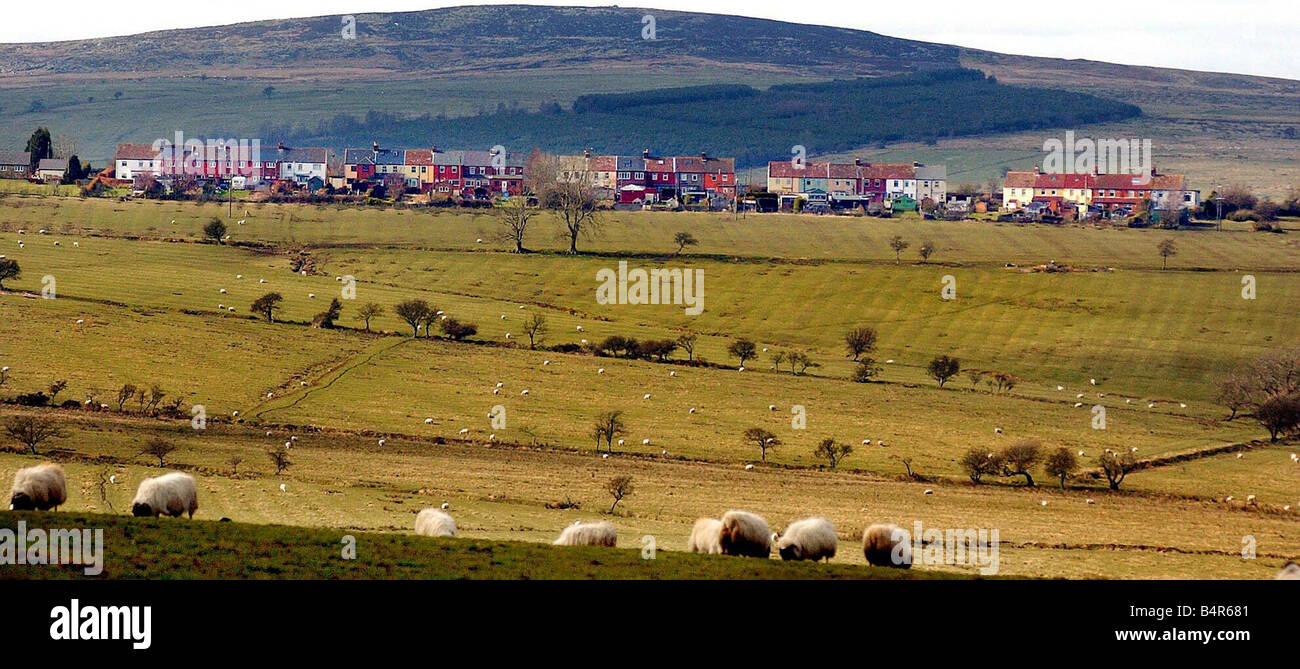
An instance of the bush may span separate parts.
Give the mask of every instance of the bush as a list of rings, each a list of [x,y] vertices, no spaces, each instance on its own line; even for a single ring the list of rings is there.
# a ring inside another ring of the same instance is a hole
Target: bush
[[[1263,218],[1253,210],[1237,210],[1226,216],[1226,219],[1237,222],[1259,222],[1263,220]]]
[[[477,329],[475,325],[471,323],[462,323],[452,318],[447,318],[444,320],[440,321],[440,330],[447,336],[454,340],[459,341],[477,334]]]
[[[22,406],[35,407],[42,407],[48,405],[50,399],[44,392],[33,392],[35,393],[20,394],[14,398],[14,403]]]
[[[968,450],[964,456],[960,459],[959,464],[973,483],[981,483],[982,476],[995,475],[1001,470],[1001,462],[996,454],[985,448],[976,447]]]
[[[861,360],[855,369],[851,378],[854,382],[865,383],[870,382],[879,375],[881,368],[872,358],[866,358]]]

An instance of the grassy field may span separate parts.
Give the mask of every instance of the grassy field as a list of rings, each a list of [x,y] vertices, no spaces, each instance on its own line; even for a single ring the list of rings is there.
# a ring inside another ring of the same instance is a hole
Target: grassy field
[[[155,471],[139,453],[144,440],[159,434],[181,446],[169,464],[201,476],[202,518],[365,531],[406,532],[418,508],[449,502],[466,538],[490,541],[548,541],[572,520],[603,515],[610,501],[601,486],[613,474],[632,474],[637,488],[612,517],[626,549],[652,534],[663,550],[682,550],[693,519],[735,507],[760,511],[778,528],[804,515],[826,515],[840,531],[840,562],[861,563],[856,539],[871,521],[1001,529],[1002,573],[1016,576],[1266,578],[1282,558],[1299,554],[1300,470],[1284,445],[1183,461],[1134,473],[1117,495],[1093,477],[1076,478],[1068,489],[966,483],[956,460],[972,445],[1000,446],[1025,437],[1083,452],[1086,468],[1105,447],[1155,457],[1244,444],[1265,435],[1248,419],[1229,421],[1213,400],[1213,382],[1232,366],[1300,335],[1284,305],[1297,303],[1300,248],[1290,237],[1229,230],[1158,231],[786,216],[612,213],[584,256],[503,254],[491,215],[270,205],[237,211],[231,237],[268,246],[242,247],[196,243],[201,225],[225,207],[12,196],[0,199],[0,249],[25,272],[0,297],[0,363],[10,367],[3,393],[29,392],[67,378],[64,398],[110,404],[121,383],[157,384],[188,406],[203,404],[211,422],[199,433],[178,422],[83,411],[49,411],[70,433],[48,446],[76,483],[69,511],[123,511],[139,479]],[[409,339],[406,326],[387,314],[365,335],[347,301],[340,331],[301,325],[324,307],[345,274],[358,278],[358,302],[423,298],[481,328],[473,343]],[[619,261],[705,270],[705,314],[691,318],[678,306],[600,306],[592,297],[595,272]],[[520,344],[522,319],[540,311],[551,322],[547,345],[596,341],[612,333],[662,339],[689,330],[702,334],[698,353],[720,367],[688,367],[528,349]],[[958,378],[942,389],[924,375],[924,363],[937,353],[954,353],[970,368],[1014,373],[1024,380],[1010,393]],[[882,383],[854,384],[838,337],[857,323],[878,328]],[[751,337],[770,350],[805,350],[821,365],[802,375],[774,371],[766,353],[739,373],[724,349],[737,336]],[[604,409],[624,411],[627,443],[607,460],[592,453],[591,420]],[[284,323],[267,324],[246,313],[252,298],[272,289],[285,295]],[[912,255],[897,265],[886,241],[895,234],[940,248],[927,265]],[[812,452],[826,435],[857,447],[833,473]],[[751,425],[769,428],[783,440],[764,463],[740,434]],[[292,469],[275,477],[264,450],[295,435]],[[554,222],[542,220],[529,246],[554,251]],[[687,229],[702,243],[672,259],[671,236]],[[309,251],[316,273],[305,277],[290,271],[291,252]],[[1163,272],[1153,246],[1172,237],[1180,250]],[[37,458],[0,453],[0,479]],[[1077,270],[1049,275],[1024,268],[1051,259]],[[1240,299],[1241,274],[1258,277],[1258,300]],[[944,274],[957,278],[958,299],[947,303],[938,294]],[[1238,557],[1244,535],[1259,539],[1260,560]],[[102,497],[91,483],[102,470],[117,475]],[[1092,429],[1092,405],[1107,407],[1107,429]],[[59,300],[38,298],[46,276],[56,280]],[[805,409],[808,429],[792,429],[791,410]],[[492,425],[487,414],[503,406],[507,425]],[[226,460],[243,457],[237,476]]]
[[[873,580],[958,578],[952,573],[859,566],[785,562],[658,551],[653,559],[642,559],[640,550],[591,547],[556,547],[524,542],[419,537],[393,534],[355,533],[277,525],[257,525],[203,521],[144,520],[100,514],[52,514],[0,512],[0,528],[14,529],[21,520],[30,528],[95,528],[104,530],[104,578],[127,579],[391,579],[699,579],[704,577],[734,579],[840,579]],[[80,566],[23,565],[0,570],[0,580],[20,578],[86,579]],[[356,559],[342,558],[343,537],[355,539]]]

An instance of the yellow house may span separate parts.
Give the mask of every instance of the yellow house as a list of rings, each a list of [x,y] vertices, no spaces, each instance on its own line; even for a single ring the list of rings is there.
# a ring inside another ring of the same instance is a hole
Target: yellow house
[[[1027,205],[1033,200],[1034,195],[1035,183],[1038,173],[1025,171],[1008,171],[1005,177],[1003,192],[1003,209],[1018,209]]]

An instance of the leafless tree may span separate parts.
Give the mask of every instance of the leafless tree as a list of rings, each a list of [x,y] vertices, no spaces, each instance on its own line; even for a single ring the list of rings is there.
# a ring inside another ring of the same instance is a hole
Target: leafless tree
[[[51,419],[27,415],[16,415],[6,420],[4,428],[6,434],[13,439],[27,447],[33,455],[38,454],[37,447],[49,439],[66,437],[66,433]]]

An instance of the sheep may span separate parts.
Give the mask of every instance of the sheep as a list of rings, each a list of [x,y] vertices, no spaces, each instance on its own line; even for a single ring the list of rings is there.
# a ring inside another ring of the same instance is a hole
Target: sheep
[[[552,545],[571,546],[597,546],[614,547],[617,539],[617,532],[615,526],[608,521],[590,522],[583,522],[579,521],[565,528]]]
[[[162,514],[179,517],[186,512],[191,519],[198,507],[195,478],[187,474],[174,472],[168,474],[143,480],[140,484],[132,504],[132,514],[137,517],[148,516],[156,517]]]
[[[1274,580],[1300,580],[1300,565],[1293,561],[1288,561],[1276,575]]]
[[[56,509],[67,500],[65,474],[58,464],[45,463],[19,470],[15,473],[11,493],[10,509],[20,511]]]
[[[719,536],[719,544],[723,554],[730,555],[766,558],[770,555],[771,532],[765,519],[755,514],[744,511],[731,510],[722,515]]]
[[[432,508],[425,508],[420,511],[416,518],[414,528],[415,534],[424,536],[437,537],[456,537],[456,525],[454,519],[448,514],[440,510]]]
[[[721,554],[720,536],[722,524],[720,520],[712,518],[700,518],[694,523],[688,542],[688,551],[693,553],[712,554]]]
[[[864,530],[863,539],[863,546],[864,554],[869,564],[876,566],[894,567],[905,569],[910,568],[912,562],[911,547],[907,542],[907,533],[894,524],[873,524]]]
[[[837,552],[838,540],[834,529],[829,521],[823,518],[807,518],[790,524],[776,541],[776,549],[783,560],[830,560]]]

